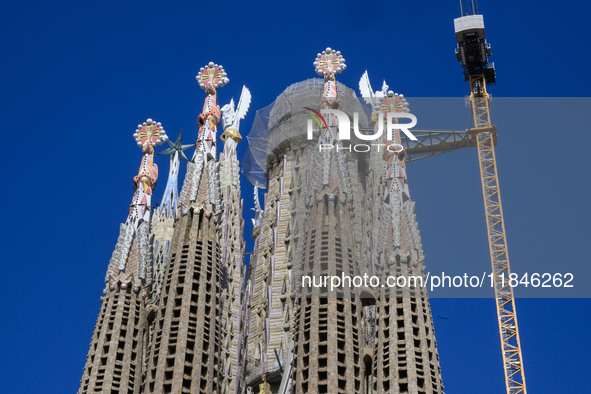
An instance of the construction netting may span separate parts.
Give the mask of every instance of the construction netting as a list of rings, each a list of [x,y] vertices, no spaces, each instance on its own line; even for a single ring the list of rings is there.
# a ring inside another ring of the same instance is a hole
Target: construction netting
[[[306,113],[306,107],[318,109],[321,101],[324,87],[323,79],[315,78],[299,82],[291,85],[281,93],[273,103],[257,111],[252,127],[247,137],[248,147],[241,164],[242,172],[252,184],[261,188],[267,188],[267,162],[269,157],[274,155],[284,147],[295,139],[305,139],[307,134],[307,120],[311,118]],[[337,95],[341,105],[341,110],[350,115],[357,111],[359,115],[359,128],[367,127],[371,113],[371,109],[360,101],[353,90],[337,81]]]

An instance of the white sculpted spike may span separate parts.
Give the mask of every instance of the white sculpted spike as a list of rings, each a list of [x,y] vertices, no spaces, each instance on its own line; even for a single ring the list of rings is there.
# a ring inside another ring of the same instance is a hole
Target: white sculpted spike
[[[374,91],[369,80],[368,71],[366,70],[362,76],[359,82],[359,88],[361,95],[366,103],[372,107],[372,110],[377,111],[383,98],[387,96],[389,86],[387,85],[385,80],[383,81],[382,90],[380,91]]]
[[[373,109],[377,106],[378,102],[375,97],[375,95],[370,82],[367,69],[363,74],[359,82],[359,88],[361,96],[368,105],[371,105],[372,109]]]
[[[229,104],[224,105],[221,110],[222,112],[222,117],[224,131],[228,128],[239,129],[239,123],[246,115],[250,106],[251,100],[251,94],[249,90],[246,86],[243,86],[239,102],[236,108],[233,99],[231,100]]]
[[[251,101],[251,94],[249,89],[245,85],[243,87],[239,101],[234,118],[232,127],[237,128],[240,120],[244,119],[249,109]]]
[[[222,116],[222,121],[224,129],[232,124],[233,121],[235,116],[235,106],[233,98],[232,98],[230,102],[231,103],[226,104],[221,108]]]
[[[237,156],[237,145],[242,139],[239,130],[240,120],[245,117],[250,105],[251,97],[250,91],[244,86],[243,86],[240,98],[236,109],[233,99],[227,104],[222,107],[222,120],[224,132],[221,137],[224,144],[223,152],[220,156],[220,185],[224,187],[228,185],[239,185],[239,166]]]
[[[252,218],[253,227],[260,227],[262,217],[263,213],[263,209],[261,207],[259,200],[258,186],[255,185],[254,190],[254,201],[255,207],[251,209],[255,212],[255,216],[253,220]]]

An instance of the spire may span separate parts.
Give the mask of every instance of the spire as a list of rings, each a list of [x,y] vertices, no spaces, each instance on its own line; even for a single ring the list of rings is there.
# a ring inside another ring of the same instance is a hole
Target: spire
[[[211,62],[201,69],[196,78],[200,87],[204,89],[207,95],[205,99],[203,109],[198,118],[199,129],[195,152],[192,159],[194,166],[190,166],[187,174],[189,178],[188,189],[188,196],[183,197],[183,205],[194,201],[197,205],[206,204],[216,205],[217,199],[217,190],[215,178],[215,167],[210,163],[216,160],[217,127],[220,121],[221,110],[217,103],[217,89],[230,81],[222,66]]]
[[[155,187],[158,174],[158,170],[157,166],[154,162],[154,147],[161,144],[168,139],[166,134],[162,127],[160,122],[155,122],[151,119],[147,119],[143,124],[138,125],[136,132],[133,134],[138,146],[142,148],[143,155],[138,173],[134,178],[134,185],[135,193],[130,207],[130,211],[126,224],[131,224],[135,229],[139,225],[141,220],[149,222],[150,218],[151,202],[152,191]]]
[[[229,82],[227,75],[222,66],[211,62],[206,66],[201,68],[199,73],[196,78],[199,83],[199,86],[205,90],[207,95],[204,103],[203,110],[198,119],[199,130],[195,155],[204,154],[210,159],[215,159],[216,153],[217,126],[220,120],[220,109],[217,103],[217,88],[223,86]]]
[[[389,232],[391,232],[391,245],[396,251],[402,246],[401,224],[403,213],[403,203],[410,200],[410,196],[407,179],[404,153],[388,148],[393,145],[401,145],[400,129],[395,129],[391,141],[384,141],[383,128],[389,112],[409,112],[408,103],[402,94],[394,93],[384,81],[382,86],[382,90],[373,92],[367,71],[365,71],[359,82],[360,91],[366,103],[372,106],[372,114],[371,119],[377,134],[381,135],[379,142],[387,144],[382,153],[372,153],[372,168],[383,168],[377,164],[381,160],[386,172],[379,175],[384,177],[385,186],[382,197],[379,216],[383,224],[380,228],[375,248],[384,249]],[[390,227],[386,225],[389,221]]]
[[[254,211],[254,218],[250,220],[252,221],[253,228],[252,239],[256,239],[260,233],[262,221],[263,214],[264,212],[260,205],[259,198],[258,186],[255,185],[253,190],[254,198],[254,208],[250,209]]]
[[[403,204],[410,200],[408,182],[406,173],[405,152],[397,153],[389,148],[384,147],[384,159],[386,162],[386,175],[385,180],[386,182],[383,199],[385,208],[387,205],[390,211],[392,237],[394,250],[397,251],[402,245],[401,223],[403,215]],[[406,100],[402,94],[395,93],[389,89],[383,96],[380,102],[379,111],[385,120],[388,112],[409,112]],[[401,139],[400,130],[396,129],[392,136],[393,141],[386,141],[386,146],[395,145],[401,146]],[[380,234],[379,240],[385,239],[385,234]],[[381,120],[381,125],[383,128],[383,120]],[[387,254],[384,258],[388,259]],[[379,119],[383,119],[380,115]]]
[[[121,272],[127,276],[132,275],[144,279],[150,246],[149,241],[149,230],[152,191],[155,187],[158,175],[158,168],[154,161],[154,146],[163,144],[168,138],[160,122],[155,122],[151,119],[147,119],[143,124],[138,125],[134,137],[138,146],[142,148],[143,155],[138,173],[134,178],[134,193],[126,222],[121,226],[119,238],[111,259],[108,275],[116,278]],[[137,246],[137,262],[134,257],[134,264],[128,265],[131,249],[135,242]]]
[[[341,105],[337,97],[337,93],[335,75],[346,69],[345,60],[340,51],[333,51],[329,46],[325,51],[317,54],[317,58],[313,64],[317,74],[324,77],[324,89],[320,105],[320,109],[340,109]],[[330,114],[327,117],[327,122],[328,128],[325,134],[333,135],[336,127],[329,127],[337,125],[337,118]],[[334,134],[333,140],[337,137]]]
[[[340,51],[334,51],[329,47],[321,53],[318,53],[314,64],[316,73],[324,77],[324,87],[321,101],[319,107],[321,113],[325,113],[325,128],[321,130],[318,143],[321,145],[328,145],[337,146],[336,158],[333,161],[333,151],[324,151],[316,155],[315,159],[316,163],[315,170],[318,177],[319,175],[322,183],[316,185],[317,189],[316,201],[323,198],[317,191],[327,187],[333,191],[336,186],[335,182],[340,182],[340,191],[345,195],[347,200],[352,199],[352,190],[346,164],[347,160],[343,152],[339,152],[342,145],[338,137],[338,119],[334,114],[323,112],[330,110],[341,109],[341,104],[338,98],[337,87],[335,78],[336,74],[340,73],[347,68],[345,60]],[[338,171],[338,176],[331,176],[334,171]],[[337,168],[331,168],[335,163]],[[321,170],[321,174],[317,173]]]

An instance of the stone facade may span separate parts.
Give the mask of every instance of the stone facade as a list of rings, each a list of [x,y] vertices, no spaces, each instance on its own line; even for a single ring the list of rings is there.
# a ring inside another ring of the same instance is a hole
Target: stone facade
[[[325,73],[325,80],[309,80],[291,86],[279,96],[269,116],[274,125],[266,137],[264,156],[267,189],[263,206],[256,208],[254,251],[248,267],[244,265],[244,229],[237,146],[241,138],[235,116],[244,116],[245,108],[217,107],[217,88],[212,79],[200,78],[208,96],[199,119],[200,128],[196,152],[190,161],[180,194],[176,189],[179,157],[185,148],[178,139],[166,152],[171,154],[171,170],[161,206],[151,218],[149,200],[140,204],[136,192],[128,220],[123,226],[107,274],[107,283],[78,393],[361,393],[443,393],[443,386],[427,290],[420,287],[392,288],[337,288],[303,286],[303,277],[376,275],[384,284],[388,276],[424,276],[424,258],[414,208],[407,185],[404,158],[387,154],[347,155],[336,151],[319,153],[318,142],[333,143],[338,123],[329,115],[325,131],[316,132],[312,141],[301,134],[308,119],[293,109],[313,106],[359,112],[362,125],[375,124],[376,116],[365,113],[353,90],[335,81],[334,75]],[[224,112],[223,150],[217,158],[217,127]],[[200,74],[224,75],[212,62]],[[135,183],[149,182],[141,168]],[[350,141],[338,146],[346,149]]]
[[[302,275],[320,278],[325,275],[376,275],[384,282],[389,275],[424,276],[424,260],[413,202],[409,197],[403,160],[394,161],[382,153],[339,158],[337,152],[326,156],[319,152],[317,140],[309,141],[285,130],[306,130],[306,117],[287,116],[275,108],[287,111],[306,106],[310,96],[320,102],[323,94],[322,83],[311,80],[288,87],[278,99],[270,116],[271,133],[282,130],[283,142],[276,134],[266,137],[278,147],[267,159],[268,186],[252,268],[253,279],[251,308],[252,314],[248,339],[248,355],[246,359],[247,383],[255,392],[263,383],[271,393],[443,393],[443,388],[428,296],[424,288],[341,289],[331,292],[325,287],[302,287]],[[387,166],[393,166],[400,175],[400,193],[385,200],[386,190],[396,191]],[[352,97],[352,90],[337,84],[338,97]],[[356,108],[343,101],[340,105],[343,110],[351,111]],[[291,107],[281,106],[285,100]]]

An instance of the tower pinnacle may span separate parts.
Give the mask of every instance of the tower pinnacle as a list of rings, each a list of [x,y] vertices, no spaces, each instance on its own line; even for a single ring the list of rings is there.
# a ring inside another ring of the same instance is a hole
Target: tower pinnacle
[[[168,138],[161,124],[148,118],[143,124],[138,125],[136,132],[133,134],[138,146],[142,148],[143,155],[138,173],[134,178],[134,194],[127,219],[120,232],[120,236],[111,260],[110,272],[115,278],[119,272],[128,276],[133,275],[143,279],[148,258],[147,256],[150,248],[148,244],[151,203],[152,192],[155,187],[158,175],[158,168],[153,159],[155,146],[160,145]],[[139,264],[129,267],[127,263],[134,240],[137,246]]]
[[[230,103],[223,106],[221,110],[222,114],[223,127],[224,131],[221,137],[221,139],[224,144],[228,144],[228,139],[233,140],[237,145],[242,139],[242,138],[239,132],[239,123],[246,115],[250,106],[251,98],[250,90],[245,86],[243,86],[238,105],[235,109],[234,99],[231,99]]]
[[[338,98],[337,86],[335,78],[336,74],[341,72],[347,68],[345,60],[340,51],[335,51],[328,46],[322,53],[318,53],[314,64],[316,73],[324,77],[324,85],[322,97],[319,107],[321,111],[326,110],[326,129],[321,130],[318,142],[320,146],[332,145],[341,148],[342,144],[340,140],[337,136],[338,130],[338,118],[329,110],[341,109],[341,104]],[[315,155],[315,160],[316,195],[312,196],[312,190],[309,191],[309,196],[317,200],[323,198],[320,191],[327,188],[334,191],[337,186],[335,183],[336,179],[341,184],[340,191],[346,196],[345,200],[350,200],[352,197],[352,191],[347,172],[346,164],[346,160],[342,152],[337,149],[336,158],[333,158],[333,151],[324,151]],[[338,175],[331,177],[331,173],[335,174],[336,170]],[[333,181],[331,185],[331,178]]]
[[[316,59],[314,63],[316,73],[320,75],[320,76],[324,76],[325,80],[335,80],[335,73],[340,73],[346,69],[345,60],[340,51],[334,51],[329,47],[321,53],[318,53]]]
[[[188,172],[181,198],[181,203],[186,209],[189,204],[194,202],[198,205],[208,204],[212,206],[216,204],[218,198],[216,190],[214,175],[215,170],[214,165],[216,159],[217,129],[221,116],[221,111],[217,103],[217,89],[225,85],[229,80],[223,66],[210,62],[209,64],[201,68],[196,78],[200,87],[207,91],[202,112],[198,117],[198,125],[199,129],[195,152],[188,168]]]
[[[142,148],[143,155],[139,170],[138,175],[134,177],[134,187],[135,191],[131,206],[129,215],[126,223],[131,224],[137,229],[140,220],[149,221],[150,215],[152,191],[155,187],[158,174],[158,169],[153,160],[154,151],[154,147],[161,144],[169,138],[159,122],[155,122],[151,119],[147,119],[143,124],[138,125],[136,132],[133,134],[138,146]]]
[[[201,153],[205,154],[207,159],[215,159],[216,153],[217,126],[220,120],[220,109],[217,103],[217,89],[225,85],[229,80],[223,66],[211,63],[201,68],[199,73],[196,78],[199,83],[199,86],[205,90],[207,95],[204,104],[202,112],[198,118],[198,122],[199,130],[198,134],[196,155]]]

